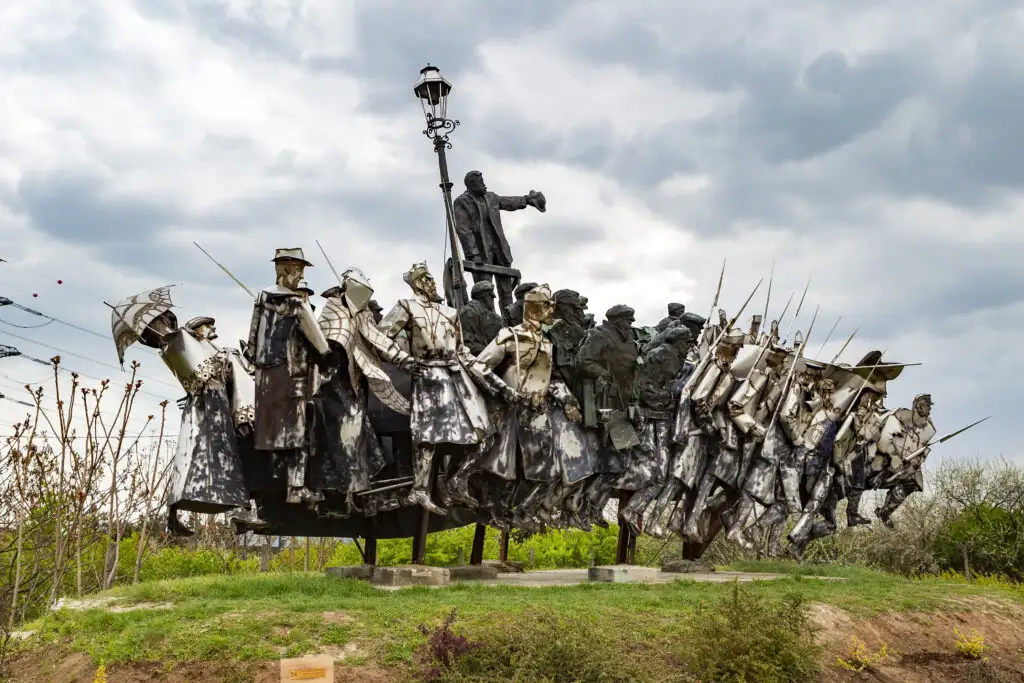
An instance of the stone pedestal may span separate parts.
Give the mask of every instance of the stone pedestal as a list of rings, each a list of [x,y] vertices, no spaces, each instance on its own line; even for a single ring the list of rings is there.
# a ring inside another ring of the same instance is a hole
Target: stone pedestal
[[[421,565],[405,565],[401,566],[385,567],[378,566],[374,568],[371,581],[374,585],[395,587],[419,585],[426,586],[447,586],[450,582],[450,571],[446,568]]]
[[[682,574],[691,573],[711,573],[715,571],[714,567],[708,563],[697,560],[692,560],[679,559],[667,561],[661,566],[661,571],[667,573],[678,573]]]
[[[364,564],[360,565],[329,567],[325,568],[325,575],[342,579],[348,579],[371,580],[374,569],[373,565]]]
[[[499,572],[497,567],[493,565],[482,564],[480,565],[461,565],[448,567],[450,579],[455,580],[492,580],[497,578]]]
[[[588,569],[588,579],[593,582],[608,582],[617,583],[640,582],[652,582],[657,580],[659,572],[656,568],[622,564],[624,565],[611,565],[592,567]]]

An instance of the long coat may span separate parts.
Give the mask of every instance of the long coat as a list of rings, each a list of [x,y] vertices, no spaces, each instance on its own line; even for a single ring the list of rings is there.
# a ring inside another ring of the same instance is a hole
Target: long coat
[[[487,191],[482,199],[486,207],[486,211],[493,229],[493,233],[485,227],[477,198],[466,191],[454,200],[453,207],[455,226],[463,250],[467,255],[478,254],[484,262],[511,267],[512,254],[503,230],[500,211],[512,211],[525,209],[527,205],[526,196],[502,196]]]

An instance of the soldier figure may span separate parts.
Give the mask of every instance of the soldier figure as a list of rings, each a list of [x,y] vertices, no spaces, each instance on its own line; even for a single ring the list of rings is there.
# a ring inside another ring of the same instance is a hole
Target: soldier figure
[[[472,299],[461,309],[459,316],[464,342],[472,355],[476,356],[495,338],[503,326],[503,319],[495,312],[494,307],[495,296],[493,283],[485,280],[473,285],[471,292]]]
[[[407,502],[419,505],[436,514],[445,514],[445,510],[434,504],[429,496],[435,452],[441,447],[448,451],[448,455],[466,457],[491,430],[483,398],[465,369],[472,360],[461,340],[458,316],[455,310],[437,302],[436,284],[425,263],[416,263],[402,278],[415,294],[414,298],[399,300],[378,326],[392,339],[405,330],[408,336],[410,352],[416,363],[413,378],[411,421],[412,444],[416,451],[414,462],[414,485]]]
[[[640,408],[640,418],[638,422],[641,454],[638,460],[641,485],[624,508],[621,516],[637,536],[641,531],[641,515],[668,482],[668,471],[673,448],[672,435],[676,404],[673,386],[682,373],[694,336],[687,328],[678,325],[668,330],[662,343],[646,353],[636,375]],[[656,522],[660,515],[652,515],[652,521]]]
[[[274,260],[278,283],[261,291],[255,301],[247,347],[255,370],[256,396],[255,447],[257,451],[272,451],[287,463],[287,503],[317,502],[322,498],[306,487],[306,472],[309,454],[311,400],[315,392],[315,366],[329,350],[328,343],[318,325],[305,294],[298,292],[305,268],[313,266],[305,259],[301,249],[277,249]]]
[[[885,420],[877,446],[877,451],[887,463],[883,472],[874,479],[875,487],[888,489],[884,504],[874,511],[883,524],[891,527],[891,517],[910,493],[923,490],[923,478],[920,468],[930,450],[928,446],[936,432],[930,416],[933,403],[930,394],[922,394],[915,397],[911,409],[897,409]]]
[[[852,528],[859,525],[870,526],[871,521],[859,513],[860,501],[867,484],[868,468],[873,460],[882,428],[888,415],[881,403],[882,395],[869,385],[865,385],[857,401],[854,411],[841,426],[836,438],[834,461],[839,471],[839,478],[842,483],[842,490],[847,499],[847,525]]]
[[[456,198],[453,203],[455,227],[466,259],[474,262],[507,267],[512,267],[513,257],[502,226],[501,211],[516,211],[532,206],[542,212],[546,211],[546,201],[543,194],[532,190],[525,196],[501,196],[487,190],[482,174],[478,171],[469,171],[464,178],[466,191]],[[503,276],[497,276],[498,299],[501,310],[511,305],[514,279]],[[474,282],[489,281],[496,277],[489,274],[473,272]]]
[[[668,315],[657,324],[656,329],[658,332],[662,332],[671,327],[681,324],[682,318],[686,311],[685,305],[680,303],[668,303],[667,310]]]
[[[523,319],[524,298],[526,293],[536,288],[539,284],[532,282],[526,282],[516,286],[514,291],[515,301],[508,305],[503,305],[499,304],[501,308],[503,320],[506,327],[513,327],[522,323]]]
[[[554,303],[554,319],[547,332],[554,345],[554,372],[578,398],[581,398],[581,392],[576,381],[576,360],[577,352],[586,334],[583,298],[575,290],[563,289],[555,292],[552,296]]]

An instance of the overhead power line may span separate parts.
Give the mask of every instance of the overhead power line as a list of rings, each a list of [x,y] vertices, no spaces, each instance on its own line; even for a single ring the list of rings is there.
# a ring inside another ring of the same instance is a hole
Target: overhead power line
[[[34,309],[18,303],[7,297],[0,296],[0,307],[5,306],[11,306],[32,315],[46,319],[48,324],[55,322],[80,331],[102,339],[109,339],[111,335],[105,335],[95,331],[44,313]],[[24,327],[10,322],[0,320],[0,322],[17,327]],[[35,327],[41,327],[42,325]]]

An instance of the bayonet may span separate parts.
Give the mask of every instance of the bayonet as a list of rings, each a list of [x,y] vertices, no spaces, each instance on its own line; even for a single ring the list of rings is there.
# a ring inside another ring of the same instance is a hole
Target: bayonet
[[[882,482],[879,486],[884,486],[892,483],[902,478],[911,473],[923,463],[926,452],[934,445],[943,443],[988,420],[992,416],[988,416],[967,426],[950,433],[938,439],[933,439],[926,444],[915,451],[910,455],[903,459],[904,464],[902,468]]]
[[[774,277],[775,262],[773,260],[770,275],[769,283],[766,296],[764,312],[762,318],[763,324],[767,325],[769,324],[768,315],[769,304],[771,299],[772,286]]]
[[[836,321],[833,325],[825,339],[822,344],[821,347],[816,355],[820,355],[823,351],[842,318],[842,316],[839,316]]]
[[[846,349],[847,347],[859,330],[859,327],[854,330],[840,349],[832,359],[830,363],[835,364],[838,359]]]
[[[255,294],[233,274],[197,243],[193,242],[194,245],[201,251],[230,278],[255,300],[257,298]]]
[[[333,265],[329,258],[324,249],[318,240],[314,240],[316,244],[320,250],[333,274],[334,274],[340,286],[344,287],[342,279],[340,275]]]
[[[800,314],[810,283],[810,278],[809,278],[801,297],[797,309],[784,338],[784,341],[788,343],[793,326],[798,318]]]

